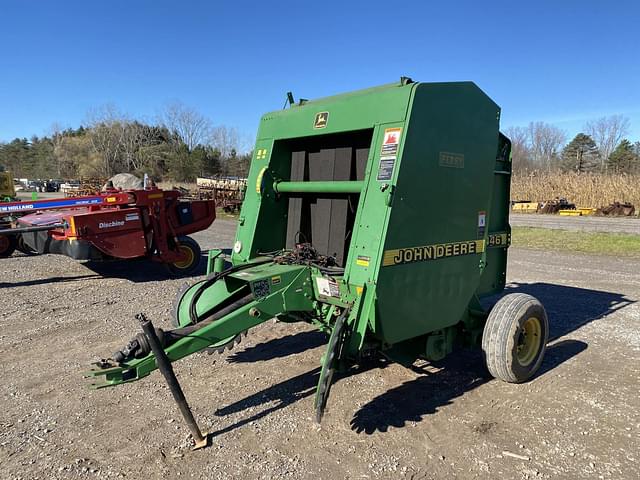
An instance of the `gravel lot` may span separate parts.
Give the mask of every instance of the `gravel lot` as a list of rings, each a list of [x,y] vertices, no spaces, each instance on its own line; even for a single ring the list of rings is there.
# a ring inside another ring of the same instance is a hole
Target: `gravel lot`
[[[104,265],[95,270],[62,256],[15,256],[0,262],[0,352],[3,380],[0,386],[0,479],[115,478],[164,478],[303,479],[571,478],[640,479],[640,261],[513,249],[510,255],[508,276],[511,290],[532,293],[546,304],[552,327],[552,338],[541,374],[528,384],[510,385],[488,378],[477,352],[462,352],[439,365],[420,365],[410,371],[392,363],[340,378],[333,389],[322,427],[313,423],[313,397],[325,338],[305,326],[267,323],[253,330],[233,352],[223,356],[195,355],[174,365],[200,426],[214,434],[212,448],[191,452],[188,432],[158,372],[138,383],[91,392],[81,374],[91,362],[121,347],[137,330],[133,315],[143,310],[158,326],[166,326],[174,293],[184,281],[164,278],[162,269],[144,262]],[[204,247],[232,245],[234,222],[220,218],[209,231],[195,235]]]

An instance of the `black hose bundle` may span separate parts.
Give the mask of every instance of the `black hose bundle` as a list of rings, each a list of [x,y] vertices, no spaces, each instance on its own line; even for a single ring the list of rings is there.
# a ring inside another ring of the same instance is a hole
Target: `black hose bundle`
[[[315,248],[309,243],[298,243],[293,250],[283,250],[274,255],[273,259],[274,263],[290,265],[305,265],[317,267],[323,273],[331,275],[339,275],[344,273],[344,269],[338,266],[334,256],[324,255],[319,254]]]

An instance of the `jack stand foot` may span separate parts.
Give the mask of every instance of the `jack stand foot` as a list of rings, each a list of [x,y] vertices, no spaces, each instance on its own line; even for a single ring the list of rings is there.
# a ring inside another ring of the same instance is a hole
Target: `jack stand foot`
[[[205,433],[200,441],[193,439],[195,440],[195,444],[193,448],[191,449],[194,451],[199,449],[206,448],[209,444],[209,434]]]

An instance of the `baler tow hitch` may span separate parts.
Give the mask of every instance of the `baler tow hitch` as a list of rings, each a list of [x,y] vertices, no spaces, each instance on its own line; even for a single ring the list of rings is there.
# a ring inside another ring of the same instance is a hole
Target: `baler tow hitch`
[[[148,375],[157,368],[161,371],[195,440],[197,449],[206,446],[207,440],[198,427],[170,363],[201,350],[221,351],[249,329],[274,317],[288,321],[306,319],[331,335],[324,357],[314,405],[318,423],[322,419],[334,374],[344,356],[352,304],[334,300],[332,304],[318,301],[314,294],[314,279],[318,277],[325,279],[329,273],[343,273],[331,258],[319,256],[309,244],[297,245],[296,250],[274,252],[244,264],[213,274],[191,286],[178,298],[175,312],[178,328],[171,330],[158,329],[141,313],[136,316],[143,329],[121,349],[112,354],[111,358],[98,361],[86,375],[91,377],[104,376],[104,382],[91,384],[95,389],[136,381]],[[267,287],[266,278],[271,282]]]

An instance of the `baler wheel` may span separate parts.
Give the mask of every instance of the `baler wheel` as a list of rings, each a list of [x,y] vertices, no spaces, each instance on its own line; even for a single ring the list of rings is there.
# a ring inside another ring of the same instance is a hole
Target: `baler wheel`
[[[16,249],[17,243],[15,235],[0,235],[0,258],[5,258],[11,256]]]
[[[513,293],[505,296],[498,301],[489,314],[483,333],[482,346],[488,370],[494,377],[510,383],[519,383],[524,382],[531,378],[540,367],[546,350],[549,329],[547,316],[544,307],[535,297],[521,293]]]
[[[187,236],[180,236],[178,239],[178,249],[186,255],[186,259],[181,261],[175,262],[167,265],[170,272],[175,275],[190,275],[196,271],[200,263],[201,251],[199,244],[194,240]]]

